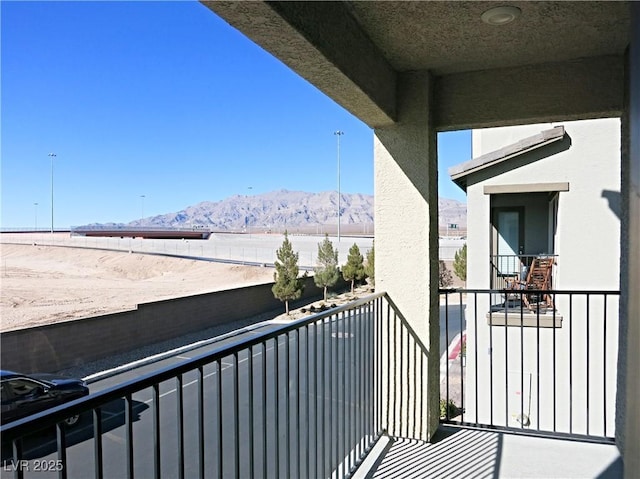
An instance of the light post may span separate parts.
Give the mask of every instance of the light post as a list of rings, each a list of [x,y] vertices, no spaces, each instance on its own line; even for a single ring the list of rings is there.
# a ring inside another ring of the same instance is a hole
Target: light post
[[[144,203],[145,195],[140,195],[141,201],[141,227],[144,217]]]
[[[53,235],[54,231],[54,192],[53,167],[54,159],[57,155],[54,153],[49,153],[48,155],[51,159],[51,232]]]
[[[337,129],[334,133],[337,137],[337,174],[338,196],[338,202],[337,204],[338,210],[337,214],[338,226],[337,232],[338,236],[338,242],[340,242],[341,236],[340,232],[341,214],[341,200],[340,195],[341,197],[340,188],[340,137],[345,133]]]
[[[34,204],[33,202],[35,212],[35,216],[34,231],[37,231],[37,208],[39,203],[35,202]]]
[[[249,220],[249,216],[247,216],[246,225],[247,231],[248,229],[249,236],[251,239],[251,232]],[[252,186],[248,186],[247,188],[248,190],[252,190],[253,188]],[[250,195],[247,195],[247,199],[248,197]]]

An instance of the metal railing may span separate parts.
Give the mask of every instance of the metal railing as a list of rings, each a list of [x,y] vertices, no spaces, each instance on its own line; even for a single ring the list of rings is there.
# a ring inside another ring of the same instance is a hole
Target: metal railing
[[[548,254],[536,254],[534,255],[490,255],[490,262],[491,271],[490,284],[490,289],[503,289],[508,287],[509,281],[516,280],[525,281],[528,269],[534,259],[543,257],[546,258],[552,257],[557,260],[558,255]],[[555,267],[552,272],[552,285],[554,284],[553,280],[555,276]]]
[[[441,392],[441,403],[447,405],[442,422],[499,428],[528,433],[557,435],[592,441],[613,442],[615,434],[615,407],[617,364],[619,291],[541,291],[552,297],[552,306],[527,308],[522,298],[526,291],[517,291],[515,301],[511,291],[466,289],[462,290],[441,290],[441,319],[448,348],[441,368],[445,385]],[[451,330],[462,331],[454,339]]]
[[[426,398],[422,396],[426,379],[426,351],[385,293],[379,293],[263,333],[253,333],[249,340],[219,347],[213,351],[41,413],[2,426],[3,472],[21,478],[37,464],[54,464],[57,477],[128,477],[300,477],[350,477],[382,433],[391,428],[423,434]],[[83,414],[80,428],[66,428],[61,421],[77,414]]]

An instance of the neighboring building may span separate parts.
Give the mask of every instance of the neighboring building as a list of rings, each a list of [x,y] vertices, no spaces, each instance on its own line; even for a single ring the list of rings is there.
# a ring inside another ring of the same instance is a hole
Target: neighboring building
[[[569,122],[556,126],[549,124],[477,130],[473,132],[473,160],[454,167],[450,171],[453,180],[468,193],[468,272],[467,283],[469,288],[502,288],[504,278],[520,272],[531,256],[546,254],[556,255],[552,286],[556,289],[599,289],[619,287],[620,229],[620,119],[601,119]],[[509,259],[524,254],[522,263]]]
[[[500,289],[517,287],[516,280],[524,280],[534,258],[551,258],[552,270],[548,289],[564,292],[548,296],[552,305],[528,307],[520,302],[520,292],[510,295],[499,292],[477,296],[477,301],[467,301],[467,348],[469,372],[477,366],[478,380],[466,380],[465,407],[470,421],[475,420],[476,405],[478,416],[495,414],[492,423],[517,427],[528,422],[547,430],[612,435],[615,408],[606,406],[615,404],[618,345],[618,296],[586,295],[585,291],[619,291],[620,225],[620,119],[590,120],[478,130],[473,131],[473,159],[450,169],[451,178],[466,191],[468,200],[467,283],[469,289]],[[507,384],[507,397],[502,393],[486,394],[485,384]],[[586,416],[572,412],[571,403],[575,412],[582,403],[596,413]],[[581,360],[581,365],[570,363],[569,350]]]

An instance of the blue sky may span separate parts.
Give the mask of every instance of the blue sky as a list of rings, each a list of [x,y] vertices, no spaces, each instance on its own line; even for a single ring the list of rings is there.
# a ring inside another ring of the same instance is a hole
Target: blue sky
[[[127,222],[139,218],[144,203],[144,216],[169,213],[203,201],[215,201],[237,194],[256,194],[280,189],[318,191],[336,190],[336,129],[346,132],[341,141],[341,188],[342,192],[373,194],[373,130],[197,2],[1,2],[1,81],[2,227],[33,227],[36,213],[40,227],[50,226],[51,163],[47,153],[54,152],[54,221],[57,228],[96,222]],[[470,132],[440,134],[440,196],[466,201],[463,193],[447,179],[446,167],[470,159]]]

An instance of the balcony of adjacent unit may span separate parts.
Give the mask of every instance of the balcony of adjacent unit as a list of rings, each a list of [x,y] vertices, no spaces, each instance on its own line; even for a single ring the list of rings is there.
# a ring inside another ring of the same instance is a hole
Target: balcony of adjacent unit
[[[516,254],[512,255],[490,255],[490,269],[491,273],[489,289],[496,290],[491,296],[486,314],[487,322],[494,325],[514,324],[518,326],[521,319],[525,326],[541,325],[547,327],[561,327],[563,317],[558,312],[553,291],[558,269],[559,259],[558,255],[550,254]]]

